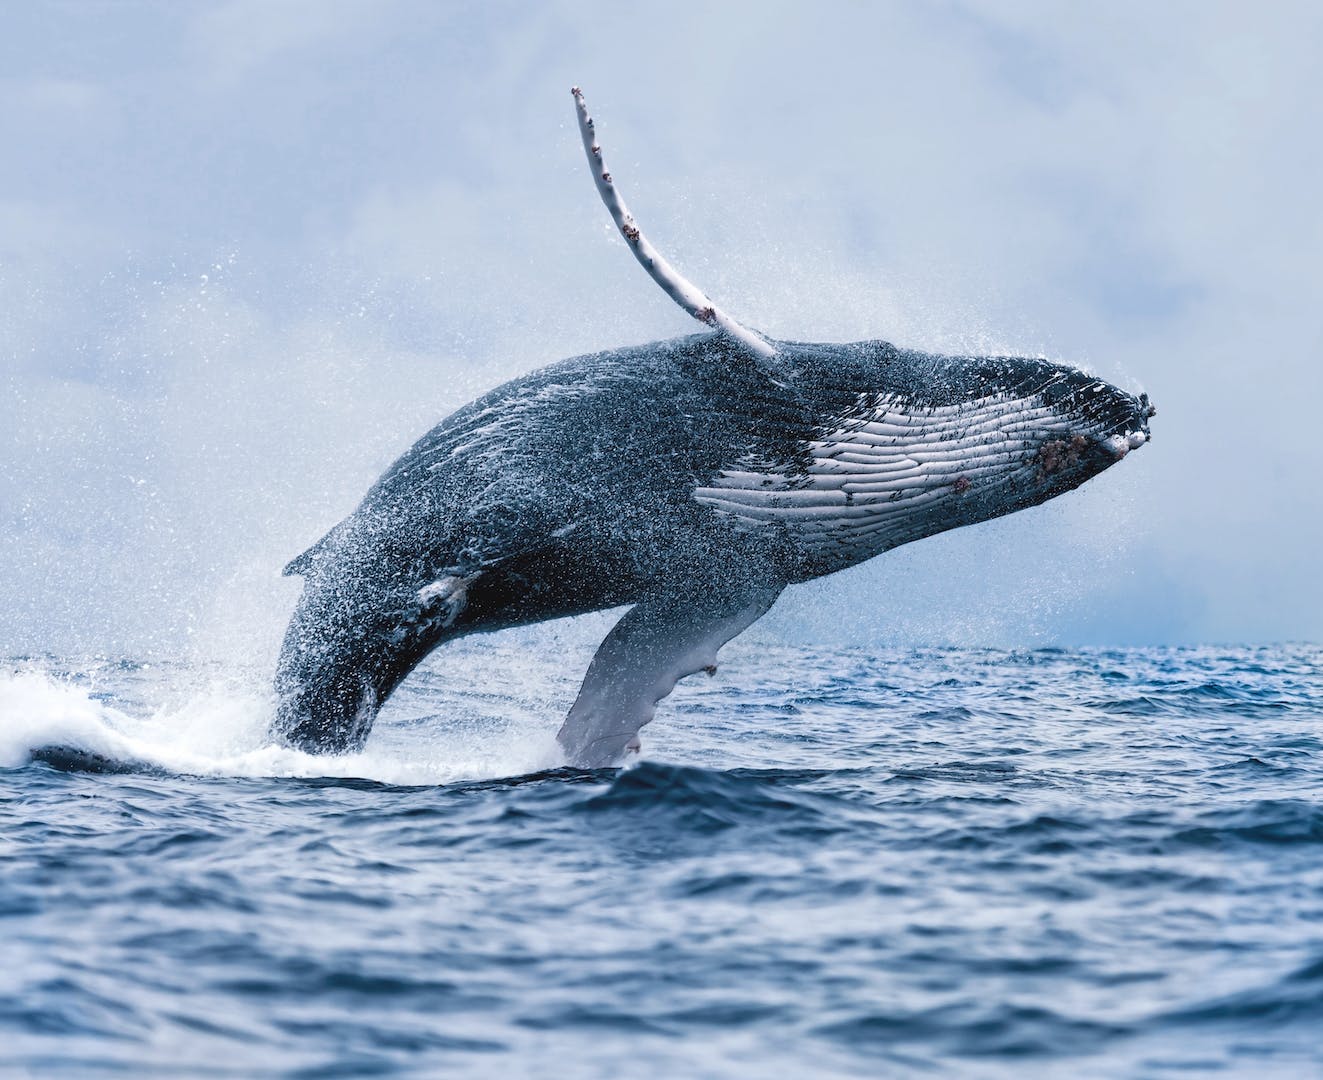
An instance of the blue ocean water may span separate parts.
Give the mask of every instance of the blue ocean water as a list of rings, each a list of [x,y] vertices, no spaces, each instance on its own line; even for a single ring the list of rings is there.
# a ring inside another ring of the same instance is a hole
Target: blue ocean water
[[[579,670],[514,638],[461,643],[405,685],[362,755],[324,760],[262,746],[264,676],[183,665],[25,658],[0,667],[0,1069],[44,1076],[663,1076],[667,1077],[1323,1075],[1323,652],[1319,647],[1000,651],[799,649],[736,642],[716,678],[684,684],[645,732],[642,760],[624,771],[577,772],[557,767],[550,737]]]

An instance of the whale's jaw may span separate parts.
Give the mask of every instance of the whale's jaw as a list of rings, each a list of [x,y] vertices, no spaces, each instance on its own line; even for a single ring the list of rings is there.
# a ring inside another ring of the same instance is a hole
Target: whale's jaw
[[[1077,370],[1034,359],[1004,358],[966,360],[905,355],[881,346],[878,366],[859,365],[847,377],[863,382],[875,379],[884,389],[856,391],[844,406],[822,407],[820,421],[795,452],[773,460],[737,460],[694,490],[694,497],[744,533],[779,538],[793,550],[798,566],[792,580],[804,580],[847,567],[908,542],[1038,505],[1085,483],[1148,441],[1149,402]],[[811,382],[805,392],[818,393]]]

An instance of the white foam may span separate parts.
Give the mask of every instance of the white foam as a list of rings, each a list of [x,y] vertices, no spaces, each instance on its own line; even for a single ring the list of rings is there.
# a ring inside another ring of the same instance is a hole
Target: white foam
[[[343,755],[312,755],[270,743],[266,736],[273,705],[268,694],[245,688],[240,680],[210,677],[209,684],[199,685],[197,673],[175,673],[152,688],[162,702],[131,710],[100,702],[92,686],[109,680],[59,677],[35,665],[0,673],[0,767],[20,767],[29,761],[33,751],[50,746],[66,747],[128,765],[198,776],[363,778],[392,784],[421,786],[525,774],[564,764],[552,738],[557,725],[549,718],[527,730],[511,731],[509,725],[447,724],[443,718],[417,718],[408,725],[380,725],[363,752]]]
[[[68,745],[114,759],[127,759],[133,754],[132,741],[119,732],[110,720],[117,712],[97,702],[73,686],[56,680],[38,670],[26,670],[0,677],[0,767],[17,767],[28,761],[32,750],[49,745]]]

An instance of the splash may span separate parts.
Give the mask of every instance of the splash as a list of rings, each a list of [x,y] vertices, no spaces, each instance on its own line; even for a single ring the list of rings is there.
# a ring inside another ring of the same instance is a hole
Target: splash
[[[554,727],[526,715],[518,722],[448,715],[452,703],[429,696],[429,711],[419,713],[417,695],[398,709],[364,751],[345,755],[312,755],[270,743],[267,733],[274,703],[260,683],[233,674],[174,668],[155,675],[143,667],[133,669],[148,685],[134,695],[102,693],[104,670],[54,671],[30,662],[0,674],[0,768],[19,768],[54,749],[71,761],[96,761],[105,767],[211,777],[324,777],[365,779],[398,786],[424,786],[525,774],[563,765],[553,740]]]

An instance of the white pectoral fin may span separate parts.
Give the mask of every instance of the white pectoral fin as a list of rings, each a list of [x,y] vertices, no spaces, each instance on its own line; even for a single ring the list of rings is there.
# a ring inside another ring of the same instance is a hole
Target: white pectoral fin
[[[631,609],[609,633],[592,660],[578,696],[557,736],[570,764],[585,768],[608,767],[621,762],[642,727],[652,719],[656,707],[685,676],[715,668],[718,650],[769,610],[780,591],[780,585],[741,589],[736,596],[704,596],[693,590],[679,595],[644,600]]]
[[[627,208],[603,157],[602,148],[596,137],[595,124],[589,113],[582,93],[577,86],[572,88],[585,152],[598,191],[614,222],[639,262],[658,285],[686,312],[700,321],[719,330],[754,356],[766,360],[777,356],[777,349],[761,335],[740,323],[712,302],[705,293],[677,271],[648,240]]]

